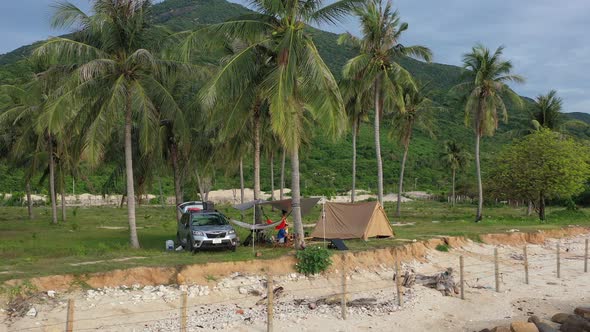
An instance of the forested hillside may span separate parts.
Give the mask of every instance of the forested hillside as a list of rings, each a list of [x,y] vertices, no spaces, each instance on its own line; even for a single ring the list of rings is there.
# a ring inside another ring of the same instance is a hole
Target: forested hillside
[[[431,97],[442,110],[437,111],[433,137],[419,131],[411,142],[406,173],[406,190],[429,190],[440,192],[449,190],[450,171],[443,166],[440,160],[444,140],[454,140],[462,144],[469,150],[473,150],[474,140],[473,130],[465,126],[462,102],[448,91],[461,80],[462,68],[434,63],[430,64],[406,58],[398,61],[419,80],[429,88]],[[319,132],[310,132],[311,142],[303,149],[301,157],[302,189],[303,194],[330,194],[350,190],[352,146],[350,132],[334,142]],[[220,22],[249,12],[247,8],[221,0],[168,0],[153,6],[156,22],[177,31],[195,29],[203,25]],[[490,167],[489,160],[505,144],[516,138],[531,127],[528,110],[509,107],[509,119],[507,124],[502,124],[494,137],[484,139],[482,145],[483,176]],[[374,190],[376,185],[376,165],[371,120],[361,128],[358,144],[358,156],[357,189]],[[352,49],[337,45],[337,35],[315,29],[309,28],[324,59],[337,78],[341,76],[341,67],[355,54]],[[0,84],[17,84],[28,80],[32,73],[26,57],[35,46],[25,46],[0,57]],[[382,130],[382,151],[384,162],[384,176],[386,193],[395,191],[402,150],[390,134],[389,118],[386,114]],[[99,192],[114,167],[107,159],[107,166],[82,172],[82,178],[76,179],[76,192]],[[0,164],[0,192],[23,191],[22,171]],[[217,172],[213,178],[213,188],[227,188],[240,186],[236,173]],[[475,185],[473,167],[470,163],[468,170],[458,175],[459,190],[471,193]],[[264,190],[270,189],[270,177],[269,162],[266,158],[262,164],[262,185]],[[162,189],[169,196],[173,191],[172,181],[169,174],[160,174]],[[590,138],[590,131],[586,128],[577,128],[571,132],[581,139]],[[581,113],[569,115],[574,119],[590,123],[590,115]],[[275,187],[278,187],[280,158],[275,157]],[[247,184],[251,183],[251,162],[247,160],[245,169]],[[33,184],[37,191],[44,192],[44,185],[37,181]],[[150,192],[158,193],[160,181],[155,181]]]

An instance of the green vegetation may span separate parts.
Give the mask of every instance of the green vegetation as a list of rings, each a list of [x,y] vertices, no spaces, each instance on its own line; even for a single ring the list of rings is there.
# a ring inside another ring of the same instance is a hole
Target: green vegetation
[[[142,249],[128,249],[128,226],[125,209],[113,208],[80,208],[75,215],[69,210],[68,223],[50,225],[50,211],[48,207],[35,208],[36,219],[28,222],[26,208],[0,207],[0,282],[14,278],[23,279],[39,276],[59,274],[80,274],[141,266],[170,266],[228,261],[241,261],[255,259],[251,247],[239,247],[235,253],[227,251],[208,251],[192,255],[186,252],[165,252],[165,241],[175,237],[176,230],[175,213],[172,208],[142,207],[137,208],[138,234],[142,241]],[[404,204],[404,217],[400,219],[393,218],[396,204],[386,203],[385,210],[392,221],[415,224],[401,227],[393,227],[397,237],[393,239],[347,240],[346,244],[352,251],[367,250],[401,245],[413,240],[424,240],[439,236],[464,236],[478,241],[478,235],[516,229],[523,231],[547,230],[575,225],[590,226],[590,209],[571,211],[558,207],[548,207],[546,222],[541,224],[536,217],[526,217],[526,207],[491,206],[486,208],[486,217],[482,223],[472,223],[474,205],[460,204],[453,208],[445,203],[430,201],[417,201]],[[269,259],[291,254],[291,248],[260,247],[255,249],[263,254],[259,259]],[[315,223],[320,215],[321,209],[318,205],[310,215],[304,218],[304,223]],[[234,219],[241,219],[240,211],[222,205],[221,210]],[[244,240],[248,233],[246,230],[237,228],[240,238]],[[279,218],[279,212],[265,211],[272,218]],[[251,211],[245,215],[244,220],[253,220]],[[318,241],[307,246],[323,246],[323,241]],[[130,257],[146,257],[119,261],[115,260]]]
[[[412,187],[433,192],[443,199],[451,191],[477,198],[476,222],[483,220],[483,180],[491,176],[507,200],[532,200],[530,191],[540,198],[539,217],[545,220],[545,199],[567,198],[568,211],[576,211],[566,218],[582,219],[585,212],[576,210],[572,196],[582,192],[589,176],[586,156],[575,159],[571,151],[589,137],[588,126],[577,120],[571,130],[572,140],[564,140],[561,101],[554,91],[533,101],[517,96],[507,84],[524,82],[502,56],[502,46],[494,52],[479,44],[464,56],[464,68],[425,63],[411,58],[430,61],[432,53],[426,46],[404,46],[401,39],[409,25],[401,22],[398,12],[385,0],[339,0],[323,7],[321,0],[308,0],[303,7],[296,1],[274,0],[251,0],[254,11],[218,0],[171,0],[155,5],[146,0],[92,0],[93,15],[87,15],[68,2],[57,5],[52,25],[75,30],[70,35],[55,38],[1,57],[0,130],[0,191],[19,192],[7,205],[28,202],[29,219],[34,220],[32,191],[49,192],[52,226],[40,226],[37,222],[14,225],[14,219],[7,218],[6,240],[0,246],[16,268],[28,269],[26,258],[42,260],[40,271],[52,270],[52,258],[68,271],[78,271],[72,257],[107,257],[96,264],[119,265],[124,246],[119,235],[128,232],[131,248],[140,249],[140,234],[145,248],[133,252],[149,257],[149,264],[183,264],[187,257],[160,251],[161,242],[174,230],[174,216],[167,210],[141,209],[142,217],[136,218],[136,200],[148,192],[174,196],[177,204],[186,199],[206,198],[210,189],[242,187],[252,182],[256,199],[262,190],[275,189],[275,154],[282,153],[280,187],[290,186],[296,248],[303,247],[304,231],[299,202],[301,195],[335,195],[352,187],[376,192],[380,202],[387,191],[407,191]],[[423,203],[414,203],[403,216],[417,223],[399,230],[409,238],[428,237],[441,232],[475,236],[484,231],[502,230],[504,225],[523,227],[521,219],[504,207],[487,216],[485,226],[470,226],[464,223],[466,206],[451,208],[437,203],[417,213],[411,209]],[[63,201],[70,181],[81,183],[92,193],[124,193],[128,226],[120,226],[120,210],[98,210],[97,215],[108,218],[97,225],[87,213],[93,209],[72,210],[70,218]],[[514,138],[514,133],[530,134],[523,140],[536,148],[520,146],[500,160],[526,165],[519,180],[495,175],[495,153]],[[319,23],[334,23],[348,15],[355,15],[362,21],[362,37],[329,34],[309,27]],[[350,241],[353,248],[395,245],[398,239],[370,242]],[[468,165],[465,149],[475,148],[475,172],[459,172]],[[212,260],[242,259],[249,256],[245,247],[235,255],[210,255]],[[465,142],[465,148],[449,143],[441,161],[442,142]],[[13,225],[32,237],[27,241],[11,231]],[[58,224],[57,197],[61,196],[61,224]],[[540,140],[548,129],[562,132]],[[559,179],[565,183],[548,185],[548,178]],[[499,127],[499,117],[506,121],[510,113],[510,123]],[[53,235],[49,240],[32,225]],[[351,123],[354,135],[343,139]],[[556,164],[564,174],[549,173]],[[555,227],[567,217],[556,215]],[[284,172],[289,172],[291,182],[282,181]],[[117,226],[104,228],[115,217]],[[568,162],[578,163],[577,168],[564,167]],[[285,169],[285,155],[289,157],[290,169]],[[285,251],[277,250],[267,255],[274,257]],[[106,229],[108,237],[94,236]],[[430,115],[428,109],[446,109]],[[439,130],[436,141],[429,134]],[[398,202],[396,218],[401,216]],[[449,223],[441,227],[446,215]]]
[[[438,251],[444,252],[448,252],[450,248],[450,246],[446,244],[440,244],[438,245],[437,245],[435,249]]]
[[[558,133],[552,132],[547,129],[542,129],[507,147],[497,158],[496,168],[493,169],[489,186],[500,198],[507,199],[511,198],[534,202],[539,214],[539,220],[545,220],[545,200],[554,199],[570,200],[572,196],[579,194],[584,190],[584,185],[590,174],[590,167],[588,163],[590,156],[588,148],[576,143],[570,139],[562,139]]]
[[[314,246],[306,247],[304,250],[300,250],[296,252],[296,257],[298,261],[295,266],[296,270],[300,273],[307,275],[311,275],[318,274],[326,270],[332,265],[332,261],[330,257],[331,253],[329,249],[319,246]]]

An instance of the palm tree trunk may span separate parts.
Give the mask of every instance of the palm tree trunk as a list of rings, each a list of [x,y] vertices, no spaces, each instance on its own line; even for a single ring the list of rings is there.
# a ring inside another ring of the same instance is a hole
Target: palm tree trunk
[[[405,165],[407,158],[409,144],[404,145],[404,151],[402,159],[400,174],[399,181],[399,185],[397,199],[396,217],[400,217],[401,215],[401,197],[403,189],[404,173],[405,169]]]
[[[178,160],[178,147],[175,141],[170,146],[170,150],[172,162],[175,192],[175,201],[176,207],[183,202],[180,171]],[[181,216],[180,212],[177,208],[177,219],[180,220]]]
[[[545,199],[544,194],[542,191],[539,196],[539,218],[541,221],[545,221]]]
[[[53,152],[53,141],[50,133],[48,136],[48,142],[49,164],[49,173],[50,194],[52,213],[52,221],[53,225],[58,223],[57,216],[57,204],[56,200],[55,181],[55,162]]]
[[[351,199],[351,203],[355,203],[356,193],[356,166],[357,152],[356,145],[358,125],[357,120],[353,121],[352,136],[352,146],[353,150],[352,167],[352,178]]]
[[[271,151],[270,156],[270,169],[271,195],[271,200],[273,200],[275,199],[274,192],[274,151]]]
[[[243,162],[243,158],[240,158],[239,166],[240,178],[240,201],[242,205],[244,202],[245,190],[244,185],[244,181]]]
[[[66,210],[66,206],[65,189],[65,185],[62,184],[61,191],[61,207],[62,221],[65,222],[66,222],[67,215]]]
[[[292,215],[295,228],[295,249],[301,249],[305,247],[304,238],[304,232],[303,228],[300,204],[300,185],[299,162],[298,148],[295,148],[291,154],[292,178],[291,188],[292,200]]]
[[[254,107],[254,158],[254,201],[260,199],[260,152],[261,148],[260,137],[260,115],[258,103]],[[255,206],[255,223],[258,224],[262,222],[261,217],[261,213],[260,208],[257,203]]]
[[[280,184],[280,188],[279,199],[282,200],[284,199],[285,178],[286,155],[286,150],[284,149],[283,148],[281,165]]]
[[[476,218],[475,222],[478,222],[482,220],[483,200],[483,191],[481,174],[480,157],[480,137],[479,130],[476,130],[475,157],[476,165],[476,169],[478,184],[478,204]]]
[[[135,204],[134,176],[132,154],[132,118],[131,97],[130,92],[127,92],[126,115],[125,120],[124,143],[125,156],[126,178],[128,219],[130,234],[130,244],[132,248],[139,248],[140,246],[138,238],[136,225]]]
[[[456,202],[455,186],[456,176],[456,170],[454,167],[452,170],[452,195],[451,202],[453,207],[455,206]]]
[[[30,220],[33,220],[34,219],[33,208],[33,204],[31,196],[31,189],[30,182],[30,178],[27,178],[26,180],[25,189],[26,187],[27,204],[28,216]]]
[[[383,173],[381,152],[380,145],[380,125],[381,103],[381,85],[380,78],[377,78],[375,85],[375,116],[374,127],[376,156],[377,160],[378,182],[378,199],[380,204],[383,205]]]
[[[206,201],[208,197],[204,189],[204,185],[202,181],[198,170],[198,166],[195,162],[194,169],[194,173],[197,179],[198,188],[200,197],[202,201]]]

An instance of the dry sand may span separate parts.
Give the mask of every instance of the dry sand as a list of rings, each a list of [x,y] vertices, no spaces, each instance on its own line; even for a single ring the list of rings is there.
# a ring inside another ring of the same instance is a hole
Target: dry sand
[[[75,195],[65,195],[65,201],[67,206],[118,206],[121,202],[122,195],[94,195],[86,193]],[[240,203],[241,196],[240,189],[227,189],[223,190],[214,190],[209,192],[208,196],[208,200],[220,204],[236,204]],[[409,195],[414,198],[421,199],[427,199],[431,196],[425,192],[410,192],[401,197],[402,202],[408,202],[412,200]],[[361,201],[371,199],[376,199],[376,195],[369,194],[363,191],[357,191],[356,201]],[[350,202],[350,191],[347,195],[332,196],[326,201],[335,202]],[[279,199],[280,195],[280,190],[275,190],[273,195],[269,192],[261,192],[261,198],[269,200],[274,197],[274,199]],[[244,201],[252,201],[254,196],[253,189],[245,188],[244,197]],[[386,202],[392,202],[397,201],[397,194],[392,193],[384,195],[383,200]],[[32,195],[33,202],[47,202],[48,199],[46,195]],[[142,201],[145,203],[158,198],[158,196],[151,194],[142,195]],[[166,197],[166,204],[171,205],[175,204],[175,197]],[[286,194],[290,193],[290,189],[285,188],[284,193]],[[4,194],[6,198],[10,198],[13,194]],[[57,197],[58,204],[61,204],[61,198]],[[289,196],[284,197],[289,198]]]
[[[350,308],[348,320],[341,320],[339,306],[320,305],[314,310],[309,309],[306,302],[300,305],[293,304],[295,299],[314,301],[321,297],[338,293],[341,288],[340,272],[336,271],[326,276],[307,278],[294,273],[275,277],[276,285],[284,287],[284,294],[277,299],[274,327],[277,331],[477,331],[518,320],[526,320],[532,313],[545,319],[557,312],[571,313],[576,306],[590,304],[590,274],[583,274],[583,235],[561,240],[561,279],[556,278],[555,239],[550,239],[541,244],[528,246],[530,266],[530,284],[525,286],[521,246],[515,247],[500,245],[501,293],[494,291],[493,245],[470,242],[447,253],[429,250],[424,261],[409,261],[402,267],[423,274],[438,273],[451,266],[458,271],[459,255],[465,256],[466,301],[455,297],[444,297],[438,291],[417,285],[405,291],[403,308],[397,308],[390,261],[369,270],[350,265],[351,274],[347,282],[351,300],[369,297],[375,298],[379,306]],[[38,312],[36,317],[25,316],[9,324],[0,325],[0,331],[25,331],[63,331],[66,314],[66,299],[74,297],[76,305],[76,328],[95,329],[102,331],[169,331],[179,329],[180,288],[172,286],[140,288],[105,289],[89,292],[63,294],[34,305]],[[189,331],[265,331],[266,305],[256,305],[265,292],[265,277],[255,275],[245,276],[237,274],[224,279],[210,280],[206,286],[180,286],[189,291]]]

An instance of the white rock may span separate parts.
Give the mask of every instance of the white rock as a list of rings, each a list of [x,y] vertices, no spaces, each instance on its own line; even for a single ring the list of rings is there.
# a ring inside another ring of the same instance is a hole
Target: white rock
[[[56,293],[56,292],[52,290],[48,290],[50,291],[47,291],[47,296],[51,298],[54,298]]]
[[[238,290],[240,294],[244,295],[248,293],[248,290],[244,287],[239,287]]]
[[[27,316],[36,317],[37,314],[37,310],[33,307],[31,307],[26,314]]]

